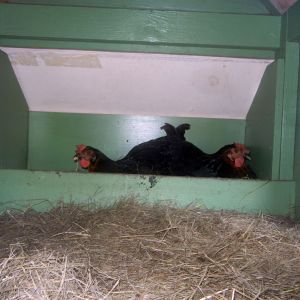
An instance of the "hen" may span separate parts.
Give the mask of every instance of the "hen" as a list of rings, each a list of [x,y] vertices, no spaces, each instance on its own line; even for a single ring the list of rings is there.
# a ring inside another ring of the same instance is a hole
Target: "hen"
[[[236,143],[224,146],[213,154],[207,154],[191,143],[185,140],[185,131],[191,128],[189,124],[182,124],[175,128],[172,124],[165,123],[161,128],[166,132],[166,136],[160,137],[140,144],[132,148],[124,158],[114,161],[109,158],[99,150],[90,146],[78,145],[74,157],[74,161],[79,163],[82,168],[92,172],[126,173],[183,176],[210,177],[247,178],[256,178],[256,175],[246,162],[250,151],[242,144]]]

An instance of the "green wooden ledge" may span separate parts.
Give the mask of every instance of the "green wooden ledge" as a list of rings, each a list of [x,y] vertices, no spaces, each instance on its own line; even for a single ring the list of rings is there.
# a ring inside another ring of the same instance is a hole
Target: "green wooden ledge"
[[[0,170],[0,212],[9,209],[25,209],[31,207],[39,211],[45,211],[56,205],[58,201],[81,203],[94,203],[102,205],[109,205],[123,197],[134,197],[140,201],[153,202],[169,202],[180,207],[192,205],[200,208],[218,210],[232,210],[250,213],[259,213],[289,216],[293,217],[295,185],[293,181],[242,180],[225,179],[155,176],[149,176],[113,174],[91,174],[67,172],[53,172],[18,170]]]

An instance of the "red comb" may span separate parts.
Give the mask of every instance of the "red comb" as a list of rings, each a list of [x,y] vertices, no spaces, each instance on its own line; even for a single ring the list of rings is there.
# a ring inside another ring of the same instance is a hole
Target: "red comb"
[[[250,152],[250,150],[243,144],[239,143],[235,143],[235,147],[244,154],[249,154]]]
[[[76,152],[79,153],[80,153],[87,147],[83,144],[78,145],[76,147]]]

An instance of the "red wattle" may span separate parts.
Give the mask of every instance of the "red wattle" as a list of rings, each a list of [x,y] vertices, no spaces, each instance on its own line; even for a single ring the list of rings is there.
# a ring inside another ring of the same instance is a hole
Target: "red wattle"
[[[84,168],[88,168],[90,164],[90,161],[89,161],[85,159],[81,159],[80,162],[79,161],[81,167]]]
[[[242,157],[238,157],[240,158],[236,158],[234,162],[236,168],[239,168],[243,166],[244,162],[244,158]]]

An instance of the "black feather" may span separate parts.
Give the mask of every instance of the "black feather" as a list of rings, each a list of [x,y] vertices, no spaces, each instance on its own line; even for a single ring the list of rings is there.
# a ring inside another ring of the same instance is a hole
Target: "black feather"
[[[237,170],[225,159],[227,151],[235,147],[235,144],[226,145],[219,149],[216,153],[208,154],[204,152],[193,144],[185,140],[184,134],[186,130],[190,129],[190,124],[181,124],[176,128],[170,124],[166,123],[161,128],[166,132],[166,136],[151,140],[140,144],[132,148],[124,158],[116,161],[111,160],[99,150],[89,146],[86,147],[85,151],[90,151],[88,157],[90,157],[91,164],[89,168],[89,172],[101,172],[147,174],[183,176],[212,177],[251,178],[256,178],[255,174],[248,165],[242,170]]]

